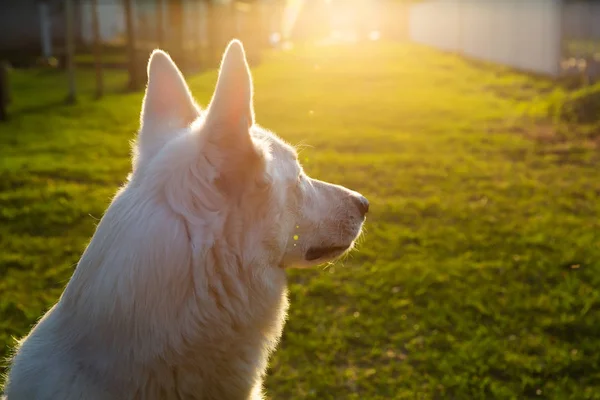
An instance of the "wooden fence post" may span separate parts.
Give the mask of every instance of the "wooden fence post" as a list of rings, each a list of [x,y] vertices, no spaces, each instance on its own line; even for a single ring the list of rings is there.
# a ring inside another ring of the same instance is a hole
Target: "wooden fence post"
[[[76,100],[76,92],[75,69],[74,57],[75,49],[74,15],[73,8],[73,0],[65,0],[66,35],[66,59],[68,79],[68,86],[67,103],[74,103]]]
[[[42,42],[42,55],[46,61],[52,57],[52,38],[51,21],[49,15],[49,7],[46,1],[40,1],[38,4],[38,8],[40,19],[40,31]]]
[[[137,62],[136,39],[134,22],[133,17],[133,7],[132,0],[123,0],[124,2],[125,21],[126,25],[127,41],[128,62],[129,82],[129,90],[135,90],[140,87],[139,70]]]
[[[6,121],[8,118],[7,108],[10,100],[9,93],[8,65],[7,63],[2,61],[0,64],[0,121]]]
[[[164,46],[164,4],[162,0],[156,0],[156,22],[157,34],[156,38],[157,40],[157,47],[162,49]]]
[[[183,16],[183,0],[170,0],[168,3],[169,37],[169,42],[167,48],[173,59],[182,70],[186,68],[185,55],[187,43],[184,43],[187,39],[184,34],[184,25],[186,21]]]
[[[207,40],[208,47],[207,50],[207,61],[208,67],[212,67],[216,60],[216,33],[216,20],[215,6],[213,2],[209,0],[204,0],[206,5],[205,9],[207,14],[206,20],[207,24],[206,31],[208,37]]]

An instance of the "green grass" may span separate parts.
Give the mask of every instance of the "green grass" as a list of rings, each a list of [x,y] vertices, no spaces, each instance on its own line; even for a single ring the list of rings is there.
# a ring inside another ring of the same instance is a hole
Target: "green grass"
[[[312,176],[348,186],[365,194],[372,203],[363,244],[346,260],[326,269],[290,271],[291,308],[283,339],[270,364],[266,390],[273,399],[445,399],[600,398],[600,163],[593,128],[578,138],[578,126],[562,129],[544,117],[552,99],[563,92],[547,81],[495,67],[474,64],[418,46],[382,44],[357,48],[315,48],[271,55],[255,71],[257,120],[291,142],[308,144],[300,154],[306,170]],[[37,318],[58,298],[110,198],[129,171],[129,143],[137,128],[141,94],[112,95],[96,102],[85,96],[76,106],[35,107],[62,99],[64,83],[54,78],[27,79],[14,73],[19,81],[11,122],[0,125],[0,345],[5,356],[14,336],[24,335]],[[216,75],[212,72],[190,79],[191,87],[202,105],[208,102]],[[119,74],[110,77],[115,82],[125,81]]]
[[[122,53],[116,53],[112,54],[103,54],[101,60],[102,58],[102,63],[109,64],[113,64],[127,66],[127,62],[128,60],[126,54]],[[77,54],[75,57],[75,62],[88,65],[95,65],[95,58],[94,54],[85,53],[87,54]]]

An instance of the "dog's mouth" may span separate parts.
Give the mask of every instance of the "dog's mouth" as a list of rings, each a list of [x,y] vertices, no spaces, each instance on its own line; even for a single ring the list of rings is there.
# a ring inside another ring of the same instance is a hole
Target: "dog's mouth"
[[[327,247],[310,247],[306,253],[305,257],[307,261],[312,261],[323,258],[331,258],[340,255],[347,250],[349,246],[331,246]]]

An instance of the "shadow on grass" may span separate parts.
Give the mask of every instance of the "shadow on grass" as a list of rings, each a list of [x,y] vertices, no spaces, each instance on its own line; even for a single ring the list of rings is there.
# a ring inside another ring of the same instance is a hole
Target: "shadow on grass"
[[[55,110],[62,107],[72,105],[68,102],[66,97],[61,100],[59,99],[51,101],[47,103],[30,105],[22,107],[15,109],[9,109],[8,120],[13,116],[35,114],[42,112],[47,112]]]

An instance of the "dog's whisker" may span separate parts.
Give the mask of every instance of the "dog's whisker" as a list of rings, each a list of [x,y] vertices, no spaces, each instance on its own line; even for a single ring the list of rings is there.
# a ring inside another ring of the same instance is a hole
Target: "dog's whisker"
[[[94,216],[90,213],[88,213],[89,216],[96,221],[100,221],[101,219]]]
[[[304,142],[304,141],[300,141],[302,142],[299,142],[293,146],[299,153],[307,148],[313,148],[315,147],[311,145]]]

